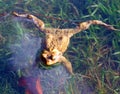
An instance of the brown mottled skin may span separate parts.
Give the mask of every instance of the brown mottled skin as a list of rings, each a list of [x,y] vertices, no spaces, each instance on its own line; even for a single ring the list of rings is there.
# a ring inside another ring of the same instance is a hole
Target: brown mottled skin
[[[72,66],[70,62],[63,56],[63,53],[66,51],[70,41],[70,39],[73,35],[89,28],[89,26],[93,24],[96,25],[100,25],[104,26],[109,29],[113,30],[117,30],[114,27],[103,22],[98,20],[92,20],[80,23],[78,24],[80,25],[75,28],[66,29],[50,28],[46,28],[44,22],[36,17],[30,14],[19,14],[15,12],[13,12],[13,14],[14,16],[26,18],[32,20],[35,25],[39,28],[41,32],[45,33],[45,48],[42,54],[43,58],[47,61],[45,61],[46,65],[52,65],[58,62],[63,63],[64,65],[71,74],[73,74]]]

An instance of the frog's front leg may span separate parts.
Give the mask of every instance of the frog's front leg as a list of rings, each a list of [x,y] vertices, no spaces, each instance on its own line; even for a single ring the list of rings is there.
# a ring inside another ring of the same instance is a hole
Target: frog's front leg
[[[64,56],[61,56],[60,58],[60,62],[63,63],[63,64],[69,72],[70,74],[74,75],[71,62],[67,60]]]

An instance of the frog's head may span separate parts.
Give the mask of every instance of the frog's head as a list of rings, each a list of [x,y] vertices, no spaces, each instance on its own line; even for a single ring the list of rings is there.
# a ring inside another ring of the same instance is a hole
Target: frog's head
[[[61,52],[56,49],[54,49],[50,51],[45,50],[43,51],[42,56],[44,59],[47,65],[52,65],[58,62],[59,61],[62,54]]]

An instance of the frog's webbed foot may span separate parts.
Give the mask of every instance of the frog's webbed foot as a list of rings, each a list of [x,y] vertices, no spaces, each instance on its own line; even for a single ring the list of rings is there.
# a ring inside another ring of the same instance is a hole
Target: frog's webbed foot
[[[72,67],[71,62],[70,62],[63,56],[61,56],[60,61],[60,62],[64,63],[63,64],[69,72],[70,74],[74,75]]]
[[[45,27],[45,25],[43,21],[33,15],[29,14],[19,14],[15,12],[12,13],[12,14],[17,17],[26,18],[32,20],[37,27],[41,30],[43,30]]]

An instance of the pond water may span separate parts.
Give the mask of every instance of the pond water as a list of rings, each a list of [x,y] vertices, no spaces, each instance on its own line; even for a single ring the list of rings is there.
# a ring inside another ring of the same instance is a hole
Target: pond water
[[[44,37],[44,34],[40,32],[38,28],[30,20],[13,16],[11,12],[15,11],[19,13],[27,13],[32,14],[36,16],[45,22],[45,27],[56,28],[75,28],[79,22],[85,21],[93,19],[103,20],[103,21],[112,25],[119,29],[120,22],[119,18],[120,12],[119,0],[115,2],[108,0],[101,0],[103,1],[95,0],[87,0],[89,1],[81,0],[41,0],[37,1],[33,0],[2,0],[0,3],[0,94],[119,94],[120,92],[120,55],[120,32],[115,32],[111,30],[103,29],[103,27],[91,26],[90,30],[87,30],[77,34],[71,38],[69,46],[67,50],[64,55],[64,56],[68,58],[72,63],[73,70],[75,74],[74,76],[70,74],[62,64],[58,63],[52,66],[46,66],[42,65],[41,61],[37,60],[40,56],[43,50],[43,45],[42,41]]]

